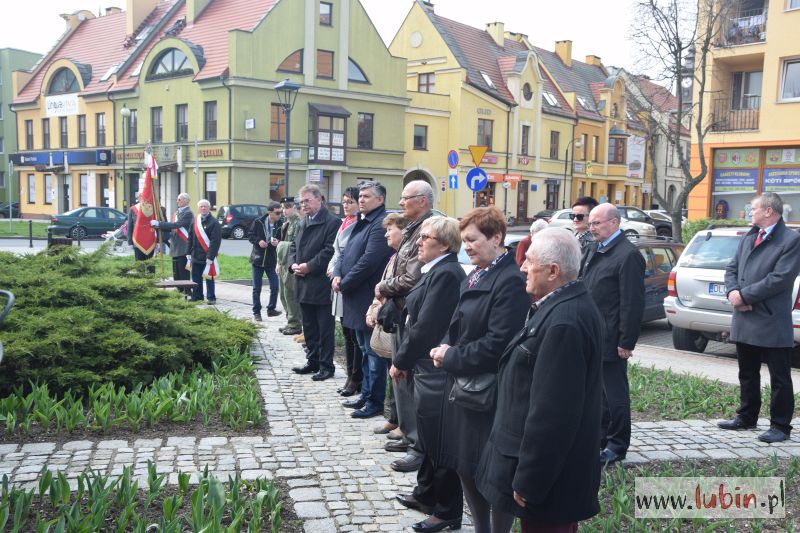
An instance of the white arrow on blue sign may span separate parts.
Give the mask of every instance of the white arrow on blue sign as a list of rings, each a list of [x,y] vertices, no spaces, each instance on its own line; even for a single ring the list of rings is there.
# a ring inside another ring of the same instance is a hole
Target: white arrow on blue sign
[[[484,189],[488,182],[488,177],[485,171],[479,167],[473,167],[468,173],[466,179],[467,186],[473,191],[478,192]]]
[[[457,170],[453,169],[451,169],[449,173],[448,186],[449,189],[458,189],[458,175]]]

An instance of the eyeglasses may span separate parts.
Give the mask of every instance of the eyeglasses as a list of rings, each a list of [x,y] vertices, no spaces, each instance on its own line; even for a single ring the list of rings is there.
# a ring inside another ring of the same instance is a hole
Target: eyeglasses
[[[578,214],[570,213],[569,216],[570,220],[574,220],[583,221],[586,216],[585,214]]]
[[[590,228],[599,226],[611,220],[612,219],[605,219],[607,220],[599,221],[591,221],[587,224]]]
[[[345,204],[353,204],[357,203],[357,202],[351,199],[343,199],[342,203]]]
[[[407,201],[414,198],[425,196],[422,194],[418,194],[416,195],[406,196],[402,196],[400,197],[401,201]]]
[[[298,203],[301,205],[310,203],[313,200],[310,198],[306,199],[300,199]]]
[[[423,242],[427,241],[428,239],[432,239],[438,241],[437,237],[424,233],[420,233],[419,238],[420,241]]]

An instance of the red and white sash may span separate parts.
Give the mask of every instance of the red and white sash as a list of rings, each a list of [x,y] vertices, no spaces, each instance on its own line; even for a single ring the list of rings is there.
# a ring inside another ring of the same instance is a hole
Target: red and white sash
[[[187,229],[183,227],[178,227],[176,233],[181,240],[185,243],[188,243],[189,237],[189,233]],[[178,214],[177,212],[173,214],[173,222],[177,222],[178,218]]]
[[[202,222],[202,215],[198,214],[196,218],[194,229],[195,229],[195,236],[203,249],[208,255],[210,244],[210,240],[203,227]],[[203,277],[213,279],[219,275],[219,265],[216,257],[210,265],[207,261],[203,274]]]

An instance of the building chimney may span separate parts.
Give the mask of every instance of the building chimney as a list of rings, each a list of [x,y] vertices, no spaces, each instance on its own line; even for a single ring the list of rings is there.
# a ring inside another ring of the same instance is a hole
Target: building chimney
[[[186,19],[187,24],[192,24],[196,18],[198,18],[204,10],[207,7],[211,0],[187,0],[186,5]]]
[[[555,52],[564,64],[568,67],[572,66],[572,40],[563,40],[555,42]]]
[[[157,6],[160,0],[127,0],[126,5],[126,35],[133,35],[134,33],[144,21]]]
[[[505,33],[504,26],[504,22],[494,22],[486,24],[486,30],[490,35],[499,47],[504,47]]]
[[[596,66],[603,67],[603,65],[600,57],[595,55],[587,55],[585,59],[585,63]]]
[[[61,18],[65,20],[69,31],[71,31],[78,27],[82,22],[86,20],[95,18],[95,15],[91,12],[87,10],[80,10],[70,14],[60,14]]]
[[[106,16],[120,13],[122,11],[120,7],[107,7],[105,10],[105,14]]]

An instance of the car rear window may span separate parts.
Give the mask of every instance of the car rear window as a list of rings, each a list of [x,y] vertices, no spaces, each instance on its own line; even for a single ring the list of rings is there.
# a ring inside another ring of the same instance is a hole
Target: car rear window
[[[705,236],[701,233],[693,240],[681,255],[678,263],[678,267],[714,269],[725,269],[734,256],[736,252],[738,245],[743,235],[713,235],[709,237]]]

